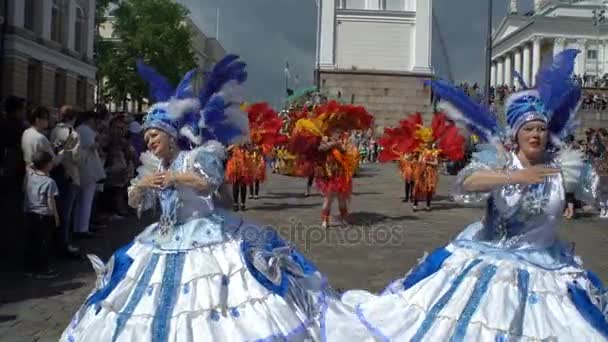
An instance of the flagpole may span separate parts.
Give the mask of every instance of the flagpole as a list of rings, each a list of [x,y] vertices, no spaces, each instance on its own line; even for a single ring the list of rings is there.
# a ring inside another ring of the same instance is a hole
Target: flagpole
[[[317,7],[317,20],[316,51],[316,61],[315,80],[315,84],[319,93],[320,91],[320,53],[321,41],[320,43],[321,35],[321,12],[322,0],[314,0]]]
[[[219,42],[220,36],[219,38],[220,30],[220,9],[218,6],[216,13],[216,38]]]

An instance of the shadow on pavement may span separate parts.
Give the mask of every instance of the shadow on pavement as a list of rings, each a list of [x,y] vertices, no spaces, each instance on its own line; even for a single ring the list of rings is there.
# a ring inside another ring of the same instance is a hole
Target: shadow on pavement
[[[394,216],[389,216],[377,213],[365,212],[354,212],[349,215],[348,220],[349,224],[354,225],[372,225],[387,222],[399,221],[404,220],[418,220],[418,217],[410,215]]]

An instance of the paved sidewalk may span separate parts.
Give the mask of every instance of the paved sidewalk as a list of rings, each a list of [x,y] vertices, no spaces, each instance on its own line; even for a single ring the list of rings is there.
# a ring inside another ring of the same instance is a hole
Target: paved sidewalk
[[[343,289],[362,288],[376,291],[381,289],[390,281],[401,276],[411,268],[423,254],[445,244],[468,224],[479,218],[482,213],[481,207],[464,207],[449,200],[449,190],[453,177],[442,177],[438,196],[431,212],[420,211],[413,214],[410,204],[401,203],[403,188],[394,165],[374,165],[364,165],[361,176],[355,179],[354,195],[351,202],[352,226],[346,227],[333,226],[329,231],[320,228],[320,208],[322,197],[316,194],[304,198],[306,179],[272,175],[262,189],[262,199],[248,201],[249,210],[243,214],[254,221],[275,227],[287,238],[295,242],[305,254],[311,258],[328,277],[334,287]],[[32,280],[17,274],[1,274],[0,296],[0,341],[56,341],[76,310],[91,290],[95,279],[94,272],[87,261],[70,261],[59,264],[62,277],[49,281]],[[604,280],[608,280],[608,221],[584,214],[583,217],[565,223],[561,231],[564,240],[576,242],[576,251],[588,267],[593,270]],[[143,229],[144,224],[134,219],[112,226],[100,232],[99,238],[85,241],[83,245],[87,252],[97,254],[105,261],[116,248],[130,241],[134,235]]]

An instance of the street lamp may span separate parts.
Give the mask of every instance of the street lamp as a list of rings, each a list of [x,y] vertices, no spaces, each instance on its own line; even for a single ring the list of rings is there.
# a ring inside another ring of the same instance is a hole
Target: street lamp
[[[606,18],[605,17],[605,10],[601,9],[591,11],[592,15],[593,25],[597,27],[597,37],[596,60],[596,77],[595,81],[599,84],[600,74],[600,67],[599,69],[600,63],[599,55],[600,47],[600,34],[601,26],[604,22]]]

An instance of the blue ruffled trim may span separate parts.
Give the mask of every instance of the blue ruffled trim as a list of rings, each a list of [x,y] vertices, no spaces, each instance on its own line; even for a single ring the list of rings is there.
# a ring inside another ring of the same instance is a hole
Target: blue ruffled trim
[[[383,341],[391,341],[389,340],[391,339],[386,336],[376,327],[370,322],[367,319],[361,309],[360,304],[356,306],[356,314],[358,318],[368,331],[374,335],[376,337],[382,340]]]
[[[601,293],[605,293],[606,291],[602,281],[601,280],[595,273],[590,270],[586,270],[586,275],[589,280]]]
[[[105,287],[101,288],[88,298],[86,302],[86,306],[97,306],[96,311],[96,315],[102,309],[98,304],[109,296],[114,289],[124,278],[133,262],[133,259],[127,255],[127,251],[131,248],[135,241],[133,241],[114,252],[114,265],[111,277],[108,283]]]
[[[602,312],[591,300],[587,292],[582,288],[576,284],[568,284],[568,292],[571,300],[579,312],[588,323],[606,338],[608,339],[608,322]]]
[[[251,236],[252,230],[243,235],[243,241],[241,244],[241,251],[244,257],[246,266],[254,278],[263,286],[274,293],[283,297],[288,293],[288,285],[290,273],[285,270],[281,270],[281,283],[277,285],[267,279],[265,275],[254,267],[251,255],[250,250],[255,249],[261,249],[265,251],[270,252],[277,248],[289,246],[286,242],[282,240],[277,232],[271,229],[257,228],[258,230]],[[300,266],[304,272],[305,276],[309,276],[315,273],[318,269],[308,259],[296,250],[292,250],[290,255],[294,262]]]
[[[432,253],[420,264],[404,279],[403,283],[404,291],[412,287],[422,280],[438,271],[441,267],[443,263],[446,259],[453,254],[444,248],[438,248]]]

